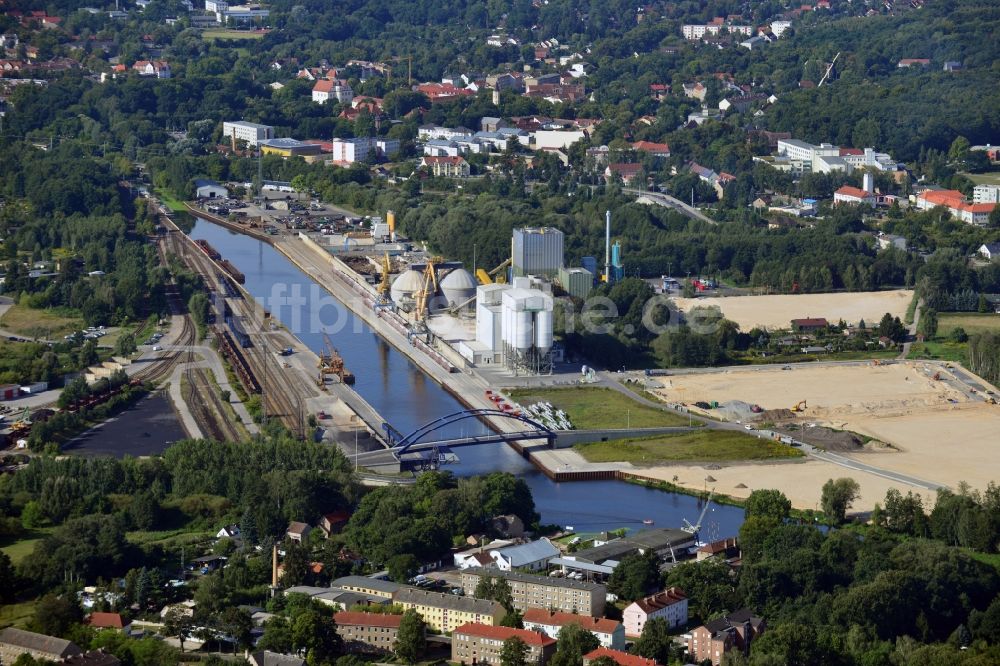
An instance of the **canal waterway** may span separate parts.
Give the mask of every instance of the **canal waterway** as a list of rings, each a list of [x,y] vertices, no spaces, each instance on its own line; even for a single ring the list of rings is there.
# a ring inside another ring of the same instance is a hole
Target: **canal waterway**
[[[405,434],[436,418],[465,409],[460,402],[332,297],[283,255],[265,243],[198,218],[189,236],[207,241],[246,275],[245,288],[309,348],[318,353],[324,349],[324,328],[356,378],[354,389],[396,428]],[[526,479],[544,524],[570,525],[585,533],[623,527],[642,528],[642,520],[652,520],[657,527],[679,527],[685,518],[695,523],[702,507],[698,499],[685,495],[658,491],[619,481],[553,482],[506,444],[491,444],[457,449],[461,462],[448,468],[462,477],[504,470]],[[712,504],[703,524],[703,539],[735,536],[743,519],[743,509]],[[459,436],[477,433],[486,426],[471,421],[441,436]]]

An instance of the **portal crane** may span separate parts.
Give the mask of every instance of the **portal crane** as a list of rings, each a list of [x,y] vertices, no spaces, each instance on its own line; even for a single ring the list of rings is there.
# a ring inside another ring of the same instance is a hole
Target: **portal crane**
[[[377,298],[375,304],[376,310],[382,307],[388,307],[391,305],[390,290],[390,282],[391,264],[388,252],[384,253],[381,269],[382,274],[380,282],[377,288]]]
[[[416,306],[414,312],[414,317],[416,321],[422,321],[426,318],[427,314],[429,300],[438,292],[438,284],[436,266],[444,262],[443,257],[432,257],[427,260],[424,272],[424,279],[422,288],[416,294]]]

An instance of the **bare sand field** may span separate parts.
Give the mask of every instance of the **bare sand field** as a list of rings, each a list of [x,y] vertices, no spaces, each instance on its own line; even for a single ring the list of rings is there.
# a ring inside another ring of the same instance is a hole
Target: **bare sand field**
[[[925,489],[896,482],[874,475],[857,472],[829,462],[814,460],[799,463],[726,465],[718,469],[707,470],[703,467],[684,466],[660,467],[643,469],[641,473],[645,476],[673,482],[688,489],[701,490],[714,487],[717,492],[745,500],[753,490],[766,489],[780,489],[797,509],[819,509],[823,484],[831,478],[852,477],[860,484],[860,498],[853,503],[853,511],[870,511],[876,503],[882,503],[888,488],[896,488],[904,493],[910,491],[923,497],[925,506],[933,506],[933,493]],[[706,481],[709,476],[715,481]]]
[[[692,307],[718,305],[726,318],[736,322],[745,332],[756,326],[772,329],[787,329],[792,319],[814,317],[822,317],[833,323],[843,320],[850,324],[856,324],[863,318],[868,325],[876,324],[886,312],[903,318],[913,295],[912,290],[897,290],[893,291],[782,295],[692,298],[673,298],[679,308],[686,312]]]
[[[859,452],[850,456],[878,467],[951,486],[965,480],[975,488],[983,488],[990,481],[1000,480],[1000,406],[983,403],[941,365],[918,362],[899,362],[888,365],[848,364],[806,366],[796,365],[788,371],[775,367],[743,368],[718,372],[673,375],[662,379],[663,388],[655,391],[671,402],[726,401],[737,400],[758,404],[765,409],[789,408],[804,399],[808,404],[797,420],[860,433],[888,443],[899,450],[879,453]],[[803,500],[819,491],[808,484],[831,477],[827,472],[799,472],[780,466],[751,466],[738,481],[729,467],[711,476],[755,487],[767,487],[766,483],[775,483],[790,496],[798,492]],[[851,476],[861,482],[863,493],[882,494],[891,485],[906,492],[906,486],[867,474],[824,463],[835,476]],[[856,506],[870,508],[866,500]],[[941,381],[931,378],[940,371]],[[806,484],[799,490],[794,490],[801,482]],[[719,492],[729,492],[720,485]]]

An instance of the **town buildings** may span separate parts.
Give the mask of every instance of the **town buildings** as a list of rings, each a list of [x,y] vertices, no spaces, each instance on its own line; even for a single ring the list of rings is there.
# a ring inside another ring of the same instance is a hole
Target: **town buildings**
[[[62,662],[71,657],[82,655],[83,651],[80,647],[70,641],[12,627],[0,630],[0,664],[13,664],[23,654],[27,654],[36,659],[55,662]]]
[[[242,121],[227,121],[223,123],[223,135],[225,139],[232,142],[239,141],[244,141],[247,145],[256,147],[262,141],[266,141],[274,138],[274,127],[267,125]]]
[[[462,572],[462,586],[466,595],[473,595],[481,577],[501,578],[507,581],[511,588],[514,607],[522,611],[532,608],[540,608],[584,615],[603,616],[607,591],[605,585],[562,578],[557,578],[489,569],[470,569]]]
[[[544,666],[556,651],[556,639],[535,631],[470,623],[459,627],[452,633],[452,662],[464,665],[479,664],[488,664],[498,666],[502,663],[500,657],[504,641],[516,636],[528,646],[527,663],[536,666]]]
[[[561,612],[556,612],[545,609],[530,608],[523,612],[523,623],[525,629],[541,632],[550,637],[557,638],[560,630],[568,624],[576,624],[597,636],[601,646],[618,650],[624,650],[626,633],[624,625],[615,620]]]
[[[393,597],[393,602],[407,609],[413,608],[422,618],[430,630],[440,633],[451,633],[458,627],[468,623],[496,626],[506,612],[498,602],[476,598],[472,596],[460,596],[404,586]]]
[[[745,608],[711,621],[692,631],[687,637],[689,659],[699,663],[707,659],[715,666],[720,666],[723,658],[730,651],[737,650],[745,654],[749,653],[753,641],[765,631],[766,625],[763,618],[757,616]]]
[[[838,189],[834,194],[834,205],[844,204],[857,205],[863,205],[873,207],[876,205],[876,197],[873,192],[869,192],[863,189],[845,185]]]
[[[315,82],[312,91],[312,101],[321,104],[331,101],[339,103],[348,103],[352,101],[354,97],[353,91],[350,85],[346,80],[330,79],[320,79]]]
[[[398,152],[400,147],[400,140],[380,137],[358,137],[356,138],[336,138],[331,143],[331,159],[334,164],[341,166],[347,166],[356,162],[367,161],[374,157],[383,159]]]
[[[974,187],[973,192],[973,203],[978,204],[993,204],[1000,203],[1000,186],[996,185],[982,184]]]
[[[927,190],[917,195],[916,200],[916,207],[920,210],[929,210],[940,206],[946,208],[952,217],[976,226],[987,226],[990,215],[997,203],[968,203],[961,192],[957,190]]]
[[[619,666],[660,666],[658,662],[654,659],[646,658],[619,650],[600,647],[583,656],[583,666],[589,666],[598,659],[603,658],[611,659]]]
[[[333,581],[330,585],[349,591],[356,592],[372,596],[391,600],[394,596],[403,587],[395,582],[362,576],[356,576],[352,575],[339,578]]]
[[[498,570],[509,571],[516,569],[542,570],[546,569],[549,561],[560,554],[560,550],[547,539],[543,538],[536,541],[488,551]]]
[[[677,588],[671,587],[656,594],[642,598],[627,606],[623,612],[623,621],[625,634],[629,636],[640,636],[645,625],[650,619],[659,618],[665,619],[671,628],[686,625],[688,620],[688,599],[684,592]]]
[[[362,653],[378,655],[384,655],[392,652],[397,638],[402,617],[401,615],[342,611],[334,614],[337,634],[341,637],[345,650],[350,653]]]
[[[432,175],[437,177],[460,178],[468,177],[471,173],[471,168],[467,161],[461,156],[425,156],[420,165],[428,168]]]

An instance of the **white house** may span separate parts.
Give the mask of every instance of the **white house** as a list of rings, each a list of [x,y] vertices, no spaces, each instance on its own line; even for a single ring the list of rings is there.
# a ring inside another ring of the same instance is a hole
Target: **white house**
[[[973,203],[980,204],[1000,203],[1000,186],[996,185],[982,184],[974,187],[973,194]]]
[[[206,179],[195,179],[194,184],[196,198],[228,198],[228,190],[224,187],[220,185],[215,181]]]
[[[980,246],[978,253],[984,258],[991,261],[1000,258],[1000,243],[988,243]]]
[[[688,600],[684,592],[677,588],[672,587],[654,595],[646,597],[630,604],[622,613],[626,636],[640,636],[647,620],[658,617],[664,618],[671,628],[686,625],[688,620]]]
[[[625,650],[625,630],[622,623],[611,619],[594,617],[562,612],[556,612],[538,608],[529,608],[524,611],[523,619],[524,629],[540,632],[552,638],[557,638],[561,629],[568,624],[577,624],[594,634],[598,638],[600,646],[612,649]]]
[[[490,555],[493,559],[497,568],[503,571],[510,571],[516,569],[524,569],[537,570],[546,568],[550,560],[560,555],[561,551],[546,538],[543,538],[533,542],[490,551]]]
[[[353,91],[350,86],[346,81],[327,79],[321,79],[316,81],[312,90],[312,101],[322,104],[332,100],[337,102],[344,103],[351,102],[354,96]]]
[[[249,146],[257,146],[259,141],[266,141],[274,138],[274,129],[272,126],[249,122],[241,121],[225,121],[223,124],[223,134],[226,139],[232,139],[245,141]]]
[[[218,531],[216,535],[217,539],[226,538],[234,539],[239,537],[241,533],[240,529],[238,525],[233,524],[225,526]]]

